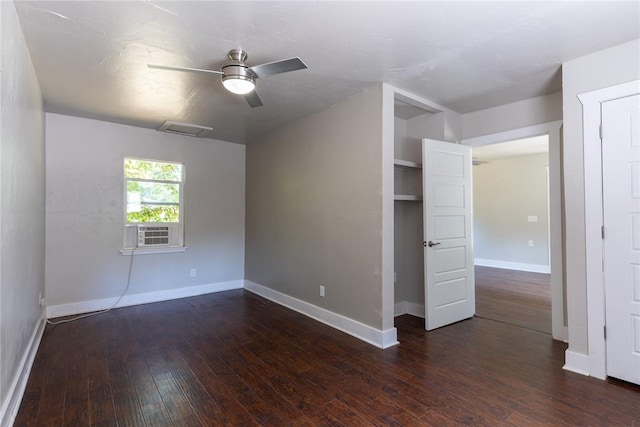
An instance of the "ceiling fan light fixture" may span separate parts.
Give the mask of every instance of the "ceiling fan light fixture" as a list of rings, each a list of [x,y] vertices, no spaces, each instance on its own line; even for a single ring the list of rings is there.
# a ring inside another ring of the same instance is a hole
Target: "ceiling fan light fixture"
[[[246,101],[252,109],[264,105],[258,95],[254,90],[256,85],[256,79],[289,72],[308,68],[306,64],[298,57],[291,58],[262,64],[250,67],[245,64],[248,55],[243,49],[232,49],[227,56],[231,62],[217,70],[148,64],[148,68],[175,71],[181,71],[201,73],[221,75],[221,81],[226,90],[234,94],[243,95]]]
[[[222,77],[222,82],[224,87],[229,91],[235,94],[244,95],[249,93],[255,89],[255,83],[254,79],[248,76],[232,75]]]

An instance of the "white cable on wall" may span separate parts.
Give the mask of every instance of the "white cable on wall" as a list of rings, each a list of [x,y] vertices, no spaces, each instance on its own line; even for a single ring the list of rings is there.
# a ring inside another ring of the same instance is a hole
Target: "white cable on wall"
[[[46,323],[53,325],[57,325],[74,321],[84,318],[101,314],[106,313],[110,311],[118,305],[124,296],[127,292],[130,286],[132,270],[134,254],[138,247],[132,249],[130,257],[127,279],[127,283],[125,289],[119,297],[112,306],[107,309],[102,310],[77,316],[67,319],[56,321],[46,320]]]

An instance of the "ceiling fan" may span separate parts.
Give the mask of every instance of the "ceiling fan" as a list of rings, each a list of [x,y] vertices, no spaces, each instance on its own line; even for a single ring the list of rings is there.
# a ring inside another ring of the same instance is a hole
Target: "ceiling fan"
[[[235,94],[243,95],[248,103],[253,108],[264,105],[255,91],[256,80],[260,78],[297,70],[308,68],[306,64],[298,57],[281,60],[249,67],[245,62],[248,56],[246,51],[239,49],[231,49],[227,55],[231,62],[222,67],[220,71],[194,68],[166,66],[160,65],[148,64],[149,68],[168,70],[214,74],[221,75],[223,85],[226,89]]]

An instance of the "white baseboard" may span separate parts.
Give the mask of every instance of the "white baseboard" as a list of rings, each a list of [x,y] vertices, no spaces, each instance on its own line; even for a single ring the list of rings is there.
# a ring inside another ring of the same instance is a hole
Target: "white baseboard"
[[[478,266],[484,266],[489,267],[523,271],[539,273],[543,273],[550,274],[550,266],[544,265],[511,262],[498,260],[494,260],[475,258],[474,263]]]
[[[405,301],[401,301],[403,302],[398,302],[394,304],[394,317],[400,316],[401,315],[408,314],[407,307],[407,302]]]
[[[9,427],[13,425],[25,390],[30,372],[45,328],[45,319],[41,317],[36,325],[33,332],[10,386],[0,410],[0,426],[5,427]]]
[[[565,364],[563,367],[563,369],[576,373],[588,376],[590,375],[589,364],[589,359],[588,355],[587,355],[567,350],[565,352]]]
[[[397,337],[397,331],[395,327],[384,331],[372,327],[352,319],[282,293],[247,280],[244,280],[244,288],[247,290],[279,304],[305,315],[375,346],[384,349],[398,344]]]
[[[414,303],[406,301],[402,301],[404,302],[399,302],[394,305],[394,316],[398,316],[408,314],[418,317],[423,318],[425,317],[425,306],[421,304]]]
[[[146,293],[128,295],[124,295],[116,307],[123,307],[188,297],[229,290],[236,289],[241,289],[243,286],[243,280],[236,280],[232,281],[215,283]],[[47,318],[52,318],[91,312],[108,309],[114,305],[119,298],[108,298],[106,299],[84,301],[58,305],[48,306],[46,310]]]
[[[562,341],[563,342],[568,343],[568,327],[564,326],[561,328],[557,334],[555,331],[552,331],[552,336],[554,340]]]

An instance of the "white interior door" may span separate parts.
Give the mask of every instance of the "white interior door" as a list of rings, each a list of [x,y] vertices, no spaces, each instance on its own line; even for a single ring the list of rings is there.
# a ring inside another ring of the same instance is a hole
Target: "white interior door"
[[[602,149],[604,224],[604,273],[606,316],[606,341],[607,375],[640,384],[640,95],[602,103],[602,120],[603,130]]]
[[[475,288],[472,235],[472,206],[471,147],[428,139],[423,139],[423,193],[425,284],[425,329],[430,330],[472,317],[475,313]]]

